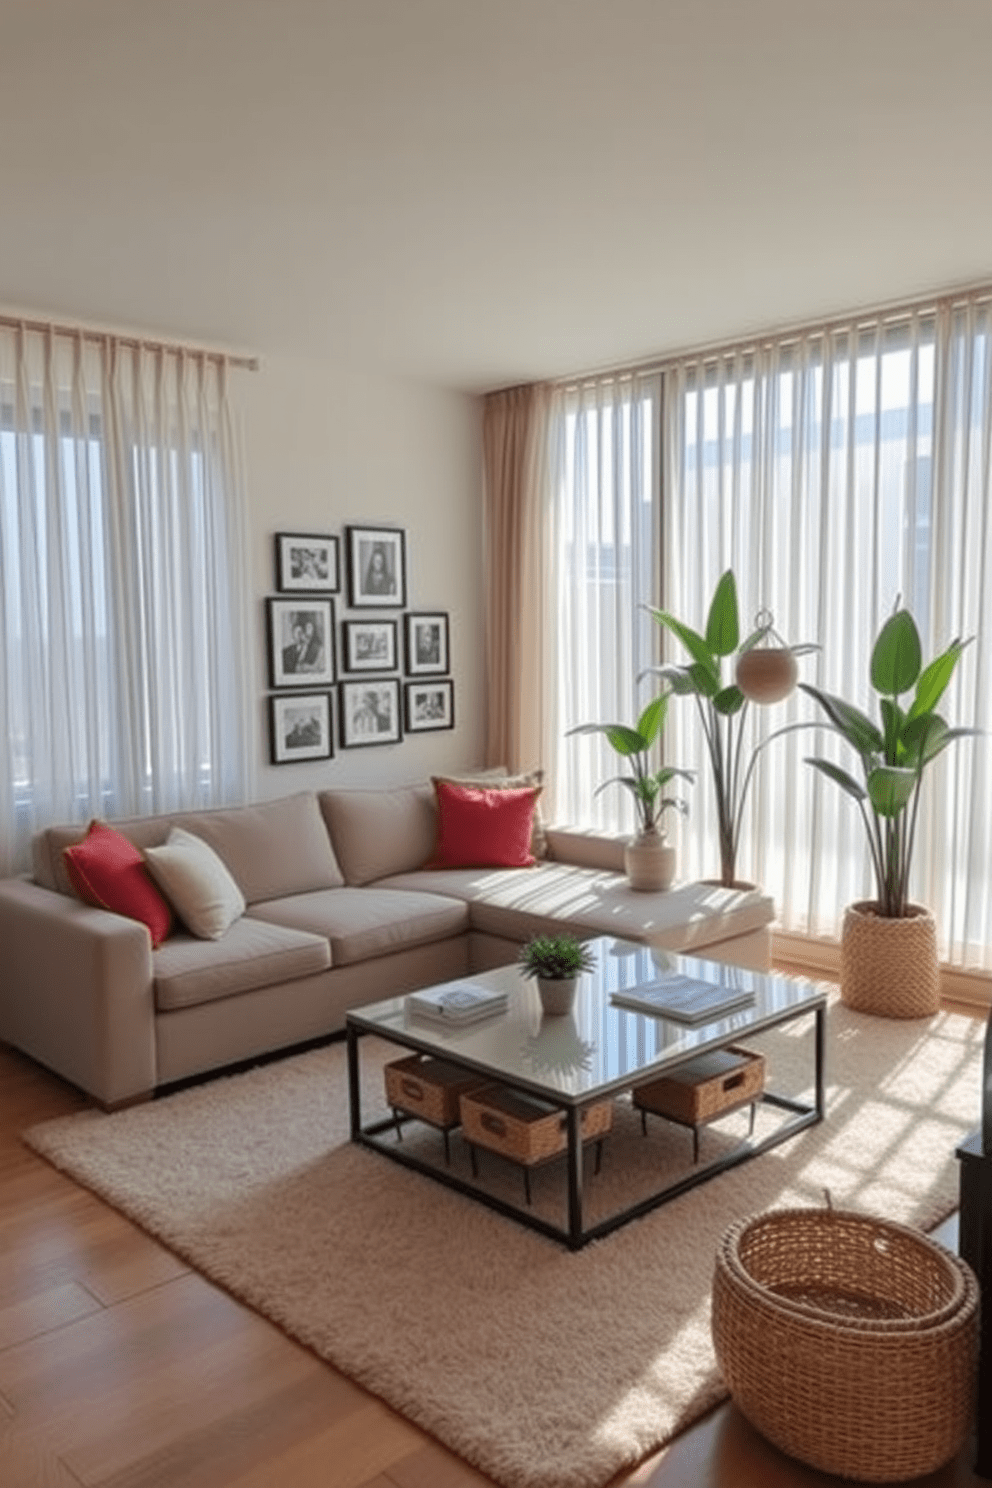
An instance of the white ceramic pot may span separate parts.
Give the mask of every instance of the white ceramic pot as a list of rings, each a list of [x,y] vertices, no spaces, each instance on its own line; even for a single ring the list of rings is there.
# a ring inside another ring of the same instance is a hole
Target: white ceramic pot
[[[543,1012],[547,1015],[560,1016],[570,1013],[574,1003],[577,985],[577,977],[554,979],[537,976],[538,990]]]
[[[626,875],[631,888],[640,891],[658,891],[668,889],[674,879],[675,867],[675,851],[656,828],[640,832],[626,844],[624,851],[624,863]]]

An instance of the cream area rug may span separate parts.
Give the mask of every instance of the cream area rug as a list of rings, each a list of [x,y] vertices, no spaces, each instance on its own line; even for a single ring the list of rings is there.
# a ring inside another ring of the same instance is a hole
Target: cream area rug
[[[944,1218],[957,1203],[956,1144],[978,1125],[983,1022],[946,1013],[930,1021],[896,1022],[854,1014],[832,1001],[827,1036],[828,1119],[767,1154],[728,1172],[576,1254],[421,1176],[347,1142],[346,1054],[339,1043],[112,1115],[91,1111],[36,1126],[25,1135],[30,1146],[134,1219],[193,1265],[508,1488],[596,1488],[668,1440],[725,1396],[710,1340],[710,1286],[716,1242],[732,1219],[773,1207],[832,1202],[926,1228]],[[654,1119],[645,1138],[629,1102],[620,1101],[599,1176],[587,1167],[587,1193],[603,1213],[658,1174],[692,1163],[689,1132]],[[800,1090],[811,1081],[812,1018],[761,1039],[769,1064],[769,1085]],[[403,1052],[367,1039],[362,1045],[366,1114],[381,1097],[381,1063]],[[565,1178],[556,1160],[535,1173],[534,1205],[553,1212]],[[482,1164],[481,1181],[522,1198],[519,1171],[494,1156]],[[741,1135],[733,1117],[703,1133],[701,1160]],[[442,1159],[439,1135],[418,1124],[404,1138]],[[451,1163],[467,1173],[467,1153],[456,1136]]]

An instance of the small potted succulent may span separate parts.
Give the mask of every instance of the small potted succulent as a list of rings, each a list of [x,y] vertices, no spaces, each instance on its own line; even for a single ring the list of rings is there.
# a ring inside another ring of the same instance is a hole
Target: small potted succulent
[[[524,978],[536,978],[543,1012],[556,1016],[570,1013],[573,1004],[579,974],[592,969],[595,963],[589,947],[568,934],[554,936],[542,935],[536,936],[521,948],[518,964]]]

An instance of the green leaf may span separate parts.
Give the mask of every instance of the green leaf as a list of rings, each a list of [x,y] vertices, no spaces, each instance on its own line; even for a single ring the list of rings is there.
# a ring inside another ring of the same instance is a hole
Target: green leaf
[[[832,762],[821,758],[807,757],[805,762],[810,764],[830,779],[856,800],[863,801],[866,796],[866,792],[859,782],[853,778],[850,774]]]
[[[890,819],[897,816],[906,808],[917,782],[917,771],[885,765],[871,771],[867,778],[868,795],[875,813]]]
[[[736,585],[733,571],[728,569],[719,579],[711,604],[707,621],[705,641],[710,652],[717,656],[726,656],[732,654],[739,644],[739,617]]]
[[[639,731],[620,724],[612,724],[604,726],[603,730],[609,743],[618,754],[628,757],[641,752],[647,748],[647,741]]]
[[[898,763],[902,742],[902,731],[905,720],[905,716],[897,703],[886,697],[881,699],[880,706],[884,730],[884,751],[886,760],[890,763]]]
[[[693,663],[688,669],[688,674],[691,680],[693,692],[708,698],[714,698],[720,690],[720,678],[700,663]]]
[[[833,726],[863,756],[884,753],[884,739],[874,722],[866,715],[836,696],[825,693],[809,684],[800,683],[799,687],[820,704]]]
[[[895,697],[912,688],[920,675],[922,660],[920,637],[915,623],[908,610],[900,609],[891,616],[880,632],[872,652],[870,673],[872,686],[878,693]]]
[[[743,707],[746,700],[739,687],[732,685],[721,690],[713,699],[713,705],[723,716],[731,716],[737,713]]]
[[[690,667],[667,664],[663,666],[648,668],[638,676],[638,682],[646,675],[656,675],[668,682],[672,693],[680,696],[696,694],[697,689],[693,680]]]
[[[658,623],[668,628],[678,638],[697,664],[708,671],[719,687],[719,671],[717,662],[703,637],[668,612],[653,609],[649,611]]]
[[[593,793],[595,797],[612,784],[620,784],[630,791],[635,798],[638,797],[638,782],[633,776],[617,776],[608,779],[600,784]]]
[[[646,747],[653,743],[663,727],[667,711],[667,697],[664,693],[649,702],[641,714],[636,725],[636,731],[644,738]]]
[[[655,773],[654,778],[661,788],[673,779],[682,778],[692,785],[695,781],[695,771],[673,766],[664,766]]]
[[[931,712],[935,708],[949,683],[959,658],[968,643],[955,639],[947,649],[930,663],[922,672],[917,683],[915,697],[909,711],[910,719]]]

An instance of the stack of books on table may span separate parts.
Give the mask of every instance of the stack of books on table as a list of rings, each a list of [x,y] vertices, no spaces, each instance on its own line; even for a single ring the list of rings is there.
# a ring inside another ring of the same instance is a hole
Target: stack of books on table
[[[492,990],[478,984],[465,981],[453,983],[408,994],[406,1000],[407,1009],[433,1022],[451,1026],[461,1026],[505,1011],[508,1005],[508,994]]]
[[[673,972],[653,983],[611,993],[611,1000],[615,1005],[692,1025],[714,1021],[742,1007],[752,1004],[755,1000],[754,991],[710,983]]]

